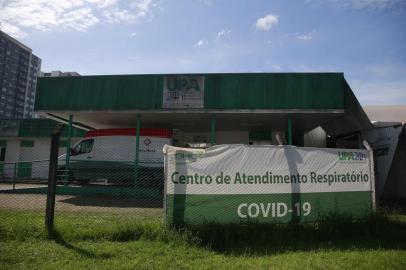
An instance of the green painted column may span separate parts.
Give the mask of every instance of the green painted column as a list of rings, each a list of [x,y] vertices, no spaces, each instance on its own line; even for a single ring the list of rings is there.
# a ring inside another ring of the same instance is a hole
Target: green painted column
[[[288,117],[288,145],[292,145],[292,122],[290,114]]]
[[[211,139],[210,141],[212,145],[215,145],[216,143],[216,115],[214,114],[212,115],[211,116]]]
[[[69,179],[70,160],[71,150],[72,129],[73,121],[73,115],[71,114],[70,113],[69,118],[67,133],[66,154],[65,167],[66,170],[65,175],[65,184],[67,184]]]
[[[136,142],[135,155],[135,159],[134,161],[135,165],[135,169],[134,186],[136,186],[139,178],[139,148],[140,136],[141,122],[141,118],[140,114],[137,114],[136,121]]]

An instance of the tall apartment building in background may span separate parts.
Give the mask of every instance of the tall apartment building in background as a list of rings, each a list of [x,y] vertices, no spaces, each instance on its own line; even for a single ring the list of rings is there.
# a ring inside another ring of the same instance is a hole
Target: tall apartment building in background
[[[49,72],[42,72],[40,73],[40,77],[65,77],[82,76],[79,73],[75,72],[68,72],[56,71],[53,71]]]
[[[40,73],[41,59],[34,55],[30,48],[13,38],[0,30],[0,118],[29,118],[33,117],[33,113],[35,97],[37,78]]]

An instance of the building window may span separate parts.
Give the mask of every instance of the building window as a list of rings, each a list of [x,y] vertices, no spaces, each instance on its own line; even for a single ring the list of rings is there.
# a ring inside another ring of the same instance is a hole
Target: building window
[[[0,162],[4,162],[5,160],[5,156],[6,148],[2,146],[0,148]]]

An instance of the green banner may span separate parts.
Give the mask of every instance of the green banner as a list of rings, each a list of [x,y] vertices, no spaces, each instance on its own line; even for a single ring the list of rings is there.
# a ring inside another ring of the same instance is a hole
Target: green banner
[[[209,222],[224,223],[285,223],[312,222],[330,215],[358,219],[370,214],[373,208],[373,197],[374,175],[370,152],[362,149],[330,149],[264,145],[258,146],[236,145],[217,145],[207,149],[190,149],[168,146],[164,146],[165,166],[166,222],[171,223],[205,223]]]
[[[207,222],[230,223],[284,223],[307,222],[314,221],[331,216],[339,216],[360,219],[371,213],[371,192],[342,192],[330,193],[324,192],[322,193],[311,193],[271,194],[249,194],[227,195],[167,195],[166,204],[166,219],[168,223],[203,223]]]

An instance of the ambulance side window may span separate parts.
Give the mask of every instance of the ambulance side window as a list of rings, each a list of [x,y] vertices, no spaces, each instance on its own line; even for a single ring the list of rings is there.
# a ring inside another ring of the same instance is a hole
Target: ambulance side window
[[[73,152],[72,155],[78,155],[82,154],[89,153],[91,152],[93,147],[94,139],[89,139],[85,140],[80,143],[75,147]]]

